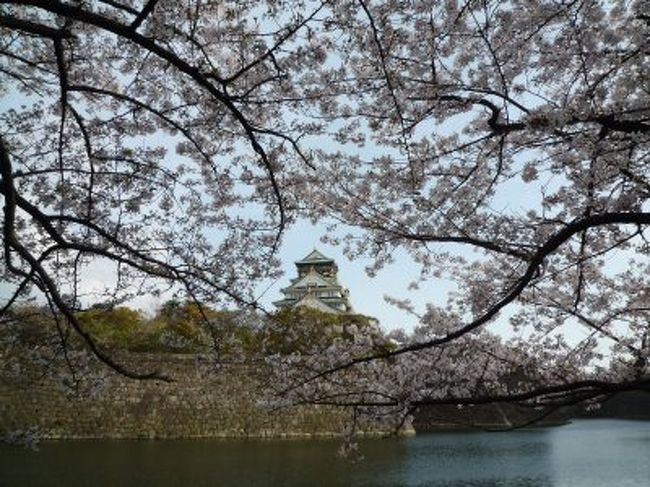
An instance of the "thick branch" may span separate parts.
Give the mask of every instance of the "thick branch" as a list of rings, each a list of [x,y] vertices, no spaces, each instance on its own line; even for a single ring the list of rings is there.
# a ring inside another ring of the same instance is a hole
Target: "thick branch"
[[[460,327],[444,336],[417,343],[388,352],[384,352],[350,360],[342,364],[326,370],[302,382],[298,387],[314,380],[359,364],[427,349],[450,342],[463,336],[487,323],[509,304],[519,296],[538,273],[541,266],[546,258],[576,234],[592,227],[615,224],[626,224],[645,225],[650,224],[650,212],[628,213],[623,212],[594,215],[573,221],[550,237],[537,251],[530,259],[525,272],[502,298],[476,319],[465,325]]]
[[[75,330],[82,338],[92,353],[105,364],[122,375],[135,379],[154,379],[168,381],[172,380],[158,372],[138,373],[126,368],[113,360],[109,355],[100,350],[90,334],[84,330],[81,324],[59,292],[57,286],[40,262],[20,242],[15,232],[14,226],[17,197],[13,183],[11,163],[2,138],[0,136],[0,169],[2,192],[5,200],[3,233],[6,259],[9,259],[9,255],[12,249],[28,264],[31,270],[30,274],[37,276],[54,303],[61,312],[72,325]]]
[[[214,86],[201,72],[197,67],[191,65],[171,51],[160,46],[152,39],[142,35],[127,26],[116,21],[78,7],[74,7],[54,0],[46,3],[35,0],[14,0],[9,3],[28,5],[40,8],[55,14],[92,25],[130,41],[153,53],[193,79],[200,86],[207,90],[214,98],[225,106],[242,128],[248,139],[253,150],[259,157],[267,172],[276,201],[279,214],[279,221],[277,229],[277,235],[274,246],[274,252],[279,242],[280,236],[284,230],[286,221],[284,202],[276,176],[276,171],[256,136],[256,131],[242,112],[234,103],[229,96]],[[221,84],[224,80],[218,80]]]
[[[130,25],[131,29],[136,30],[144,21],[150,13],[152,13],[155,7],[159,0],[149,0],[146,4],[142,10],[137,16],[135,20]]]
[[[511,393],[496,395],[489,395],[474,397],[461,397],[427,398],[416,401],[416,405],[440,405],[445,404],[468,405],[475,405],[502,402],[522,402],[546,396],[569,393],[576,394],[583,394],[594,397],[605,394],[611,394],[625,391],[638,390],[650,390],[650,379],[645,379],[620,382],[611,382],[592,380],[587,380],[546,386],[533,389],[520,393]]]
[[[72,34],[68,31],[64,29],[56,29],[48,26],[17,18],[12,16],[0,15],[0,26],[14,30],[18,30],[27,33],[58,40],[65,38],[71,38]]]

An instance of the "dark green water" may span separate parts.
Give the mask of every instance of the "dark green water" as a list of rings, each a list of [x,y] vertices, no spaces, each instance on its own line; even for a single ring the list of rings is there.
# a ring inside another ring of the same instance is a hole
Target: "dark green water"
[[[650,422],[607,420],[585,420],[561,427],[499,433],[447,433],[421,434],[415,437],[365,441],[360,444],[365,459],[355,465],[336,456],[337,440],[233,441],[83,441],[42,443],[38,452],[0,446],[0,485],[107,486],[346,486],[571,486],[600,487],[650,486]]]

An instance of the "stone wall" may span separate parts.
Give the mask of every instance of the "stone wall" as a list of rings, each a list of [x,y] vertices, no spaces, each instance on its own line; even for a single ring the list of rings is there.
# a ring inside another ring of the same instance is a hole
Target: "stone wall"
[[[339,435],[349,414],[343,410],[317,406],[299,407],[277,411],[269,410],[258,403],[258,389],[260,376],[244,368],[212,369],[192,355],[159,355],[133,354],[121,360],[146,370],[160,368],[173,377],[174,382],[150,381],[136,381],[111,373],[104,387],[93,393],[83,388],[79,393],[72,394],[70,389],[59,385],[50,378],[34,377],[26,381],[24,376],[13,378],[4,373],[0,378],[0,434],[33,429],[43,438],[190,438],[213,437],[301,437]]]

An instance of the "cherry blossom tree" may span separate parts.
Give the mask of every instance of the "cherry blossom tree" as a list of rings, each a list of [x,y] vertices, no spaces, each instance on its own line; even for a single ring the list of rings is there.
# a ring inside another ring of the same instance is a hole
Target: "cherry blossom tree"
[[[422,326],[414,338],[391,352],[356,356],[312,377],[322,378],[357,365],[377,364],[376,357],[401,359],[413,392],[410,403],[475,403],[498,400],[533,401],[562,404],[628,388],[648,388],[649,319],[647,226],[649,222],[648,145],[650,126],[647,2],[414,2],[359,2],[337,6],[346,23],[338,39],[340,63],[325,72],[332,98],[321,116],[339,122],[337,136],[345,142],[372,144],[385,149],[370,157],[345,145],[338,153],[321,153],[323,170],[311,210],[316,217],[331,215],[364,234],[349,232],[349,255],[374,255],[376,271],[390,261],[398,248],[407,249],[421,266],[422,281],[444,276],[456,281],[458,289],[443,307],[431,304],[420,316]],[[496,320],[508,320],[518,336],[504,346],[485,336],[485,327]],[[535,379],[515,391],[505,391],[503,377],[520,367],[535,370]],[[460,340],[470,340],[459,353],[464,360],[433,366],[430,360]],[[451,390],[433,373],[482,364],[483,373],[456,373]],[[480,390],[463,382],[468,375],[479,379]],[[478,251],[476,257],[457,251],[458,245]],[[411,302],[397,303],[411,311]]]
[[[332,224],[331,241],[344,245],[350,257],[371,256],[371,274],[390,262],[404,248],[420,266],[422,282],[442,278],[454,281],[457,289],[443,306],[430,303],[423,312],[404,300],[396,304],[420,316],[417,332],[394,343],[360,331],[352,342],[336,340],[299,357],[272,356],[279,379],[272,390],[293,401],[409,410],[424,403],[466,404],[499,401],[559,405],[631,389],[647,389],[650,342],[649,244],[650,24],[647,1],[488,1],[378,0],[226,2],[16,0],[0,5],[0,94],[13,102],[0,118],[1,193],[4,199],[2,278],[13,286],[2,313],[36,290],[46,297],[66,326],[81,336],[97,357],[126,376],[161,378],[157,372],[128,370],[99,348],[75,316],[88,266],[97,261],[114,265],[117,279],[105,298],[115,303],[171,285],[195,301],[257,307],[252,290],[261,279],[278,273],[277,250],[285,230],[299,217]],[[487,330],[496,321],[509,322],[513,333],[506,343]]]
[[[84,264],[97,257],[116,265],[117,283],[108,297],[117,303],[137,292],[153,290],[166,283],[180,285],[196,301],[229,299],[243,306],[252,305],[251,283],[276,271],[275,253],[283,231],[290,219],[290,195],[282,189],[293,184],[293,171],[286,166],[286,147],[298,147],[291,126],[280,127],[285,106],[268,107],[256,101],[267,92],[291,93],[291,81],[284,72],[315,69],[316,56],[298,48],[284,56],[280,51],[308,21],[277,4],[268,11],[236,2],[217,5],[187,5],[181,2],[149,2],[137,9],[114,2],[10,2],[2,6],[3,54],[3,95],[19,96],[20,105],[4,112],[2,123],[2,192],[5,203],[3,224],[4,276],[16,286],[4,310],[31,287],[38,288],[102,361],[135,378],[159,375],[127,371],[99,349],[74,316]],[[260,31],[260,17],[281,22],[274,30]]]

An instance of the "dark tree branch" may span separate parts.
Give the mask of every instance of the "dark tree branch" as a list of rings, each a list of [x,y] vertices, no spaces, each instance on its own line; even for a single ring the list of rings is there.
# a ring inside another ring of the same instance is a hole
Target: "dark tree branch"
[[[418,405],[440,405],[444,404],[475,405],[497,403],[516,403],[558,394],[563,395],[567,393],[576,394],[584,394],[589,397],[596,397],[602,395],[634,390],[650,390],[650,378],[629,381],[615,382],[588,380],[550,385],[532,389],[525,392],[489,395],[474,397],[463,397],[429,398],[421,399],[415,402]],[[582,397],[581,401],[586,400]]]
[[[171,51],[160,46],[152,39],[139,34],[128,26],[90,11],[75,7],[53,0],[45,4],[36,0],[10,0],[10,3],[34,6],[71,20],[75,20],[92,25],[130,41],[153,53],[187,75],[219,102],[225,106],[242,128],[247,137],[252,148],[259,157],[267,172],[272,191],[274,193],[279,215],[276,237],[271,253],[276,253],[280,238],[286,226],[286,215],[284,201],[276,175],[276,170],[255,134],[255,130],[241,110],[234,103],[229,96],[217,88],[196,68]],[[225,80],[218,80],[221,84]]]
[[[145,5],[142,10],[137,16],[133,22],[131,23],[130,28],[134,30],[138,29],[138,28],[153,11],[155,7],[159,0],[149,0]]]
[[[114,361],[111,357],[99,348],[91,336],[85,329],[60,294],[57,286],[40,262],[20,242],[14,228],[17,201],[10,159],[1,136],[0,139],[0,174],[2,178],[2,192],[5,200],[3,233],[6,259],[9,267],[13,267],[9,256],[12,249],[30,266],[30,272],[37,276],[53,302],[84,341],[92,353],[102,362],[117,372],[127,377],[135,379],[151,379],[169,381],[172,380],[156,371],[148,373],[139,373],[131,370]]]
[[[25,20],[20,19],[14,16],[0,15],[0,26],[14,30],[18,30],[27,33],[42,37],[58,40],[66,38],[71,38],[72,34],[67,29],[57,29],[44,25]]]
[[[595,215],[576,220],[566,225],[547,240],[528,261],[528,265],[524,273],[504,296],[479,317],[467,324],[458,328],[444,336],[402,347],[392,351],[377,353],[353,359],[325,370],[287,389],[292,390],[315,380],[362,363],[367,363],[375,360],[386,359],[408,353],[429,349],[455,340],[486,324],[508,305],[517,299],[537,274],[545,259],[575,235],[589,228],[606,225],[637,224],[635,225],[650,224],[650,213],[645,212],[637,213],[610,213]]]

